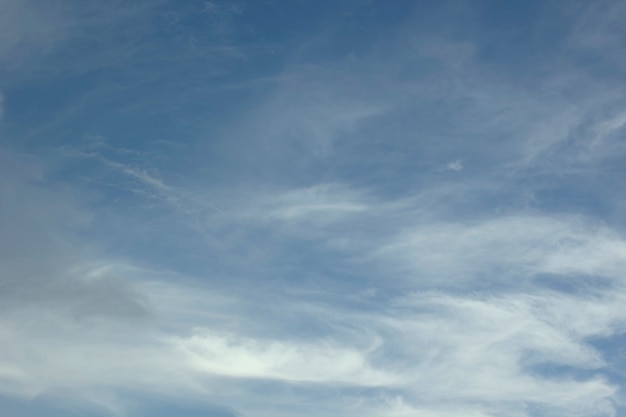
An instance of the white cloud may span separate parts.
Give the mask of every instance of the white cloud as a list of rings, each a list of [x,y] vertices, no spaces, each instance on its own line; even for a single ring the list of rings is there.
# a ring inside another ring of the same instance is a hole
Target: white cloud
[[[234,335],[222,335],[206,330],[199,329],[190,338],[178,338],[173,340],[174,345],[182,351],[188,365],[194,370],[227,377],[273,379],[297,382],[310,382],[334,384],[344,384],[358,386],[386,386],[393,385],[398,381],[395,376],[372,368],[368,363],[366,352],[338,345],[331,340],[308,343],[283,342],[278,340],[257,340]]]
[[[139,181],[145,186],[155,190],[167,197],[173,196],[173,191],[172,187],[168,186],[161,180],[151,175],[144,170],[135,168],[124,164],[108,160],[104,158],[100,158],[106,165],[127,175]]]
[[[280,394],[283,408],[307,412],[302,404],[318,390],[340,390],[358,387],[370,387],[403,394],[399,396],[345,394],[324,405],[325,415],[338,416],[350,411],[368,416],[402,415],[460,415],[461,409],[478,416],[518,409],[529,402],[556,415],[612,415],[610,403],[617,387],[598,376],[605,365],[601,353],[587,342],[591,337],[607,337],[620,331],[625,323],[623,295],[607,292],[593,299],[550,292],[532,295],[452,296],[437,292],[415,292],[378,311],[358,312],[319,306],[316,321],[335,324],[333,332],[322,338],[298,340],[289,332],[277,337],[261,337],[250,334],[252,327],[260,326],[271,317],[247,313],[246,301],[221,297],[214,291],[151,280],[143,282],[134,279],[138,289],[151,303],[153,319],[127,322],[123,319],[78,318],[68,321],[64,313],[47,308],[39,314],[13,312],[0,322],[2,368],[0,389],[6,394],[33,396],[39,394],[77,396],[99,402],[106,393],[127,389],[189,397],[217,398],[234,405],[246,415],[281,415],[281,411],[262,404],[267,399],[247,383],[257,380],[267,386],[289,383],[304,384],[298,390]],[[316,305],[309,301],[293,301],[280,307],[287,316]],[[375,342],[356,347],[339,342],[355,331]],[[550,374],[553,365],[564,366],[566,370],[589,370],[587,377],[572,377],[573,373]],[[131,268],[108,267],[109,272],[139,274],[154,280],[154,274]],[[225,327],[224,316],[237,322],[252,320],[250,329],[239,326],[235,333]],[[209,328],[188,328],[193,323],[211,324]],[[110,406],[124,409],[123,403]]]
[[[622,281],[626,255],[626,241],[606,228],[580,218],[564,216],[560,218],[538,215],[523,215],[498,217],[467,223],[438,222],[416,225],[401,233],[375,251],[375,258],[386,259],[395,263],[400,271],[404,270],[407,277],[425,285],[458,285],[469,281],[473,285],[478,282],[494,284],[498,282],[517,285],[542,273],[554,274],[568,280],[582,275],[599,276]],[[514,284],[512,280],[521,280]]]
[[[463,165],[461,161],[460,160],[456,160],[456,161],[448,163],[445,167],[445,169],[455,171],[460,171],[463,169]]]
[[[309,187],[292,189],[285,191],[268,192],[252,199],[248,205],[242,207],[243,215],[257,221],[275,221],[291,223],[308,222],[323,224],[344,219],[348,216],[355,215],[367,211],[370,207],[364,195],[356,190],[341,184],[327,183],[329,184],[319,184]]]
[[[610,402],[617,387],[597,376],[606,364],[601,352],[587,342],[592,337],[609,337],[623,328],[625,298],[621,292],[610,291],[576,296],[538,290],[535,294],[509,292],[499,295],[451,295],[438,291],[415,292],[377,310],[351,311],[348,306],[321,304],[314,300],[273,297],[258,292],[255,300],[238,293],[220,293],[211,288],[194,287],[187,279],[120,264],[100,264],[78,269],[88,282],[101,282],[114,275],[131,284],[150,314],[133,318],[111,313],[79,316],[54,304],[40,304],[38,309],[11,309],[0,322],[0,371],[0,389],[6,394],[29,396],[43,394],[76,397],[101,402],[108,392],[130,389],[151,393],[164,392],[191,398],[216,398],[234,405],[245,415],[281,416],[289,414],[263,404],[267,399],[248,383],[259,379],[264,385],[302,383],[300,390],[280,394],[281,409],[306,413],[306,403],[316,390],[369,387],[401,392],[403,396],[342,396],[325,404],[320,415],[338,416],[356,412],[364,416],[409,415],[461,415],[460,409],[468,410],[466,415],[487,416],[518,408],[529,402],[556,415],[612,415]],[[323,337],[299,339],[287,328],[279,332],[270,310],[250,310],[257,303],[270,303],[285,317],[296,316],[310,308],[313,313],[307,320],[297,319],[300,325],[325,323],[330,331]],[[592,372],[584,378],[549,373],[552,365]],[[499,257],[515,261],[516,246],[503,245]],[[476,244],[493,241],[486,232],[471,241]],[[72,296],[89,302],[89,293],[79,292]],[[109,407],[122,413],[126,406],[112,402]],[[371,341],[358,346],[345,343],[349,340]],[[566,231],[572,225],[559,224]],[[102,287],[93,288],[103,296]]]
[[[605,409],[618,388],[591,373],[587,378],[580,379],[568,374],[550,374],[553,365],[565,365],[567,369],[598,369],[604,366],[599,351],[587,344],[588,337],[619,332],[625,322],[623,296],[591,300],[552,293],[530,296],[514,294],[481,298],[443,295],[435,293],[416,293],[402,300],[401,305],[411,309],[389,322],[404,340],[395,346],[412,346],[410,354],[415,363],[406,366],[405,372],[413,375],[411,382],[406,384],[406,390],[417,398],[427,398],[437,404],[451,404],[468,402],[481,405],[485,411],[497,404],[508,405],[534,403],[542,407],[554,408],[554,415],[583,415],[589,411]],[[602,329],[594,328],[599,322],[603,323]]]
[[[620,155],[623,155],[626,150],[622,143],[622,138],[619,134],[623,129],[626,124],[626,112],[622,111],[613,116],[606,119],[594,126],[589,143],[581,157],[583,160],[587,161],[593,158],[600,159],[614,158]]]
[[[359,212],[367,209],[367,205],[358,201],[358,196],[351,195],[351,190],[331,184],[325,184],[288,192],[281,195],[277,196],[277,208],[274,212],[277,217],[289,220],[294,220],[305,217],[309,217],[318,213],[331,217],[336,213],[340,214],[342,213]]]

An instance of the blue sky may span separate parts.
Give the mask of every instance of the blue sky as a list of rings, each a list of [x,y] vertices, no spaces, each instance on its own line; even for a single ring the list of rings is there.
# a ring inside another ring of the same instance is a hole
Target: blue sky
[[[626,411],[626,199],[622,194],[626,173],[626,8],[622,2],[492,1],[147,1],[0,0],[0,414],[13,416],[182,417],[456,417],[622,416]]]

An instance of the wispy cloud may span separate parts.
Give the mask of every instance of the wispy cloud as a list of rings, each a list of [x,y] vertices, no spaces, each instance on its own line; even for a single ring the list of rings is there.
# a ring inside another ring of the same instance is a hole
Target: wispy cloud
[[[622,9],[607,3],[571,10],[538,4],[486,9],[477,6],[333,5],[333,9],[210,2],[182,5],[167,1],[97,6],[68,1],[58,8],[8,0],[0,5],[0,62],[9,63],[0,73],[5,100],[0,157],[0,410],[5,398],[50,399],[43,408],[70,403],[111,416],[136,417],[155,399],[223,408],[227,414],[247,416],[501,416],[614,416],[623,411],[624,361],[620,346],[626,327],[626,238],[619,187],[625,118],[619,62]]]
[[[486,285],[493,285],[498,282],[521,285],[525,279],[534,279],[535,274],[553,274],[554,278],[562,275],[569,281],[577,277],[605,277],[619,281],[626,253],[626,243],[623,238],[603,227],[578,218],[560,218],[526,215],[524,216],[498,217],[467,224],[439,223],[419,225],[398,235],[375,251],[375,258],[389,259],[401,268],[406,268],[405,273],[428,285],[435,283],[440,285],[457,284],[469,281],[469,285],[476,285],[476,279]]]
[[[449,170],[458,172],[459,171],[463,170],[464,167],[461,161],[460,160],[456,160],[456,161],[446,164],[442,169],[443,170]]]

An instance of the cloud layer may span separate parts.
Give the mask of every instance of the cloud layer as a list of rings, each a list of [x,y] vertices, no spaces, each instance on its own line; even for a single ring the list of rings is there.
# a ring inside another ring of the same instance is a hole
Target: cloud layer
[[[258,5],[234,3],[114,2],[105,7],[65,0],[48,7],[30,2],[0,1],[0,117],[0,411],[22,417],[38,414],[136,417],[167,414],[233,416],[521,416],[616,416],[624,412],[626,301],[626,227],[622,186],[626,103],[623,99],[622,8],[611,2],[572,7],[535,2],[487,8],[478,4],[416,5],[410,2],[328,5]]]

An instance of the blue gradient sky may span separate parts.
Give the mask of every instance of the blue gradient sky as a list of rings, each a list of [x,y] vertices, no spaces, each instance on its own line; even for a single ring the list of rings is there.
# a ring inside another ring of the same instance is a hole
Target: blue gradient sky
[[[626,412],[626,200],[622,191],[626,180],[626,5],[617,1],[185,1],[0,0],[0,414],[9,416],[178,417],[495,417],[619,416]]]

